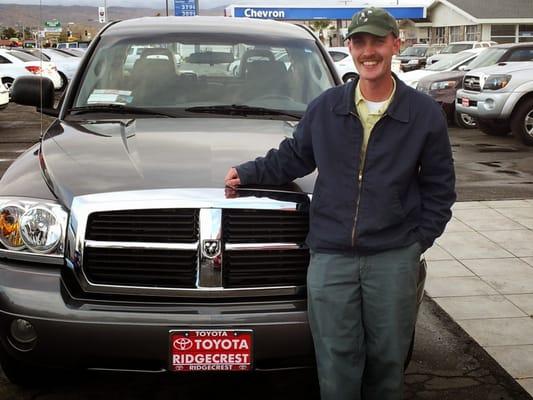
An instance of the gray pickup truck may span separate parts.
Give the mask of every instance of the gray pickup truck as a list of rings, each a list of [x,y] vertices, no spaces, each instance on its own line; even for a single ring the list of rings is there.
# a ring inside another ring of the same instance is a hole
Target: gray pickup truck
[[[486,134],[502,136],[506,135],[511,131],[527,145],[533,145],[533,62],[505,62],[492,66],[473,70],[466,74],[463,80],[463,89],[457,91],[456,100],[456,110],[461,113],[465,113],[471,115],[477,119],[479,128]]]

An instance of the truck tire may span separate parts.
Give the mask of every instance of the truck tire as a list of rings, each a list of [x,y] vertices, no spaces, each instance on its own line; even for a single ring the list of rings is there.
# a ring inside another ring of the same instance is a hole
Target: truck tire
[[[511,121],[511,125],[513,133],[523,141],[526,145],[533,146],[533,99],[529,99],[520,105],[513,117]]]
[[[490,120],[477,120],[478,128],[484,133],[488,135],[495,136],[504,136],[508,135],[511,130],[508,121]]]
[[[63,375],[68,372],[60,369],[45,368],[24,363],[14,358],[0,344],[0,364],[3,372],[10,382],[21,387],[32,388],[38,387],[59,380],[57,379]]]
[[[477,120],[473,117],[467,114],[463,113],[455,112],[454,117],[454,121],[457,126],[464,129],[474,129],[478,127]]]
[[[357,76],[357,74],[355,73],[346,73],[342,78],[343,82],[345,83],[356,78]]]

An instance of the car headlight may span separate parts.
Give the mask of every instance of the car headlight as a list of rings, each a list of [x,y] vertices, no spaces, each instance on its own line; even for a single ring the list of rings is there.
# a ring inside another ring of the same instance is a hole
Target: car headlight
[[[511,75],[489,75],[486,79],[484,84],[483,87],[484,90],[497,90],[505,88],[508,84],[511,79]]]
[[[38,254],[48,256],[57,256],[63,253],[66,228],[68,214],[60,204],[36,199],[28,199],[0,198],[0,250],[10,250],[8,257],[18,254]]]
[[[430,87],[430,90],[438,90],[451,89],[456,87],[458,82],[454,80],[449,80],[445,81],[440,81],[432,83]]]
[[[417,65],[419,64],[419,60],[417,59],[412,59],[408,61],[408,64],[413,65]]]

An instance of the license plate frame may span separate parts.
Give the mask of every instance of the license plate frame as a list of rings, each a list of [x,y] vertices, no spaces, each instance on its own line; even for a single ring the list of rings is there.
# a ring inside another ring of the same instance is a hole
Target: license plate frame
[[[169,331],[169,371],[174,372],[248,372],[254,370],[253,355],[254,337],[252,329],[209,329],[174,329]]]
[[[465,107],[469,107],[470,105],[470,100],[467,98],[462,98],[461,101],[462,106]]]

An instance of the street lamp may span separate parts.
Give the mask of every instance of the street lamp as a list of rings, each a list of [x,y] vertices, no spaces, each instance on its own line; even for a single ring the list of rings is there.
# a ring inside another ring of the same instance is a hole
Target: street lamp
[[[166,16],[169,16],[169,9],[168,0],[166,0]]]

